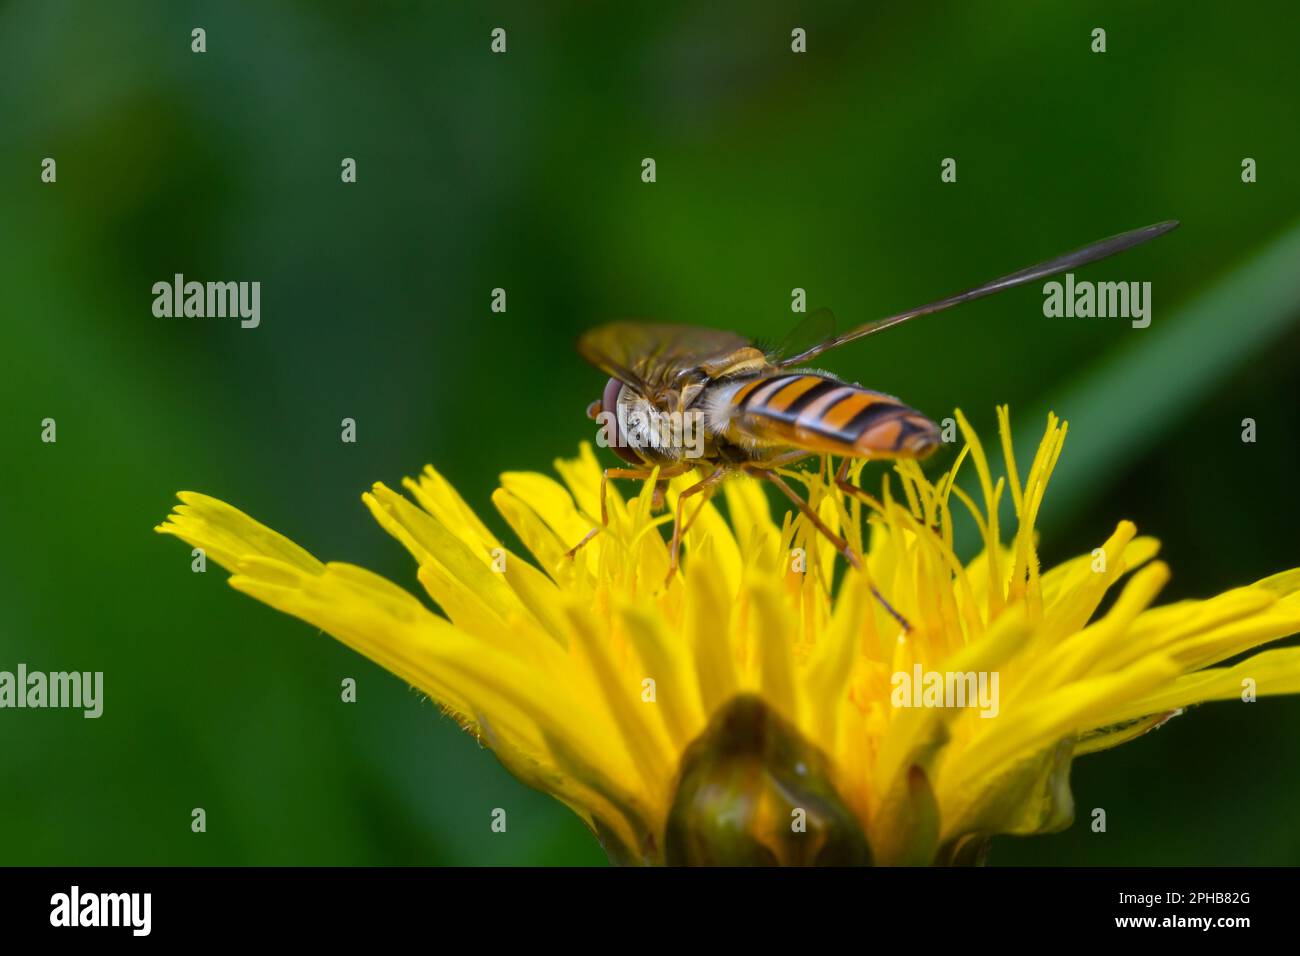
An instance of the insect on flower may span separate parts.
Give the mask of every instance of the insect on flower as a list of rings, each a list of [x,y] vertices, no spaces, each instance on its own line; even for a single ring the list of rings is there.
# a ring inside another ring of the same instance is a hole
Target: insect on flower
[[[610,528],[569,564],[561,556],[588,524],[603,478],[592,446],[556,462],[559,481],[538,472],[507,471],[491,499],[528,554],[513,552],[432,465],[404,483],[406,496],[379,482],[361,497],[381,526],[408,550],[417,565],[421,595],[356,565],[324,560],[224,501],[189,491],[157,531],[176,536],[231,572],[233,588],[329,634],[432,698],[521,781],[558,799],[581,816],[614,863],[683,865],[796,864],[954,865],[983,863],[992,838],[1061,832],[1076,820],[1069,775],[1074,759],[1126,744],[1196,704],[1300,693],[1300,647],[1263,647],[1300,631],[1300,567],[1207,597],[1154,606],[1171,573],[1157,541],[1123,520],[1088,550],[1053,565],[1039,561],[1037,520],[1065,445],[1067,424],[1050,414],[1028,471],[1017,469],[1009,409],[998,408],[999,462],[958,408],[952,412],[965,443],[950,465],[932,480],[906,458],[882,478],[877,505],[854,509],[824,470],[806,473],[809,500],[845,511],[840,527],[869,570],[833,580],[831,547],[808,548],[811,573],[794,573],[785,558],[793,541],[812,542],[817,533],[803,517],[772,512],[758,482],[728,482],[726,518],[707,501],[700,520],[712,559],[693,563],[665,600],[645,600],[669,562],[650,507],[651,485],[626,506],[613,494]],[[896,678],[918,672],[1000,676],[996,720],[971,706],[903,706]],[[968,557],[954,549],[954,510],[963,506],[980,530],[980,548]],[[874,579],[914,625],[895,635],[889,614],[868,596]],[[980,479],[970,496],[955,481],[964,465]],[[998,522],[1003,492],[1009,492],[1015,518]]]
[[[826,309],[811,313],[775,350],[765,351],[739,334],[693,326],[622,321],[602,325],[581,336],[577,350],[589,362],[611,376],[600,399],[588,407],[588,417],[608,422],[609,446],[632,467],[605,469],[600,485],[601,527],[609,525],[605,488],[609,479],[670,479],[700,468],[704,476],[679,494],[670,549],[669,581],[677,570],[682,538],[720,482],[731,474],[746,473],[773,483],[850,564],[860,568],[860,558],[779,475],[777,470],[814,455],[843,456],[834,480],[843,493],[867,498],[847,477],[851,459],[921,459],[939,447],[940,431],[932,420],[894,397],[841,380],[825,371],[804,367],[800,364],[842,345],[907,321],[1106,258],[1169,232],[1179,224],[1170,220],[1116,235],[930,303],[837,333],[833,316]],[[681,439],[684,422],[698,422],[701,441],[688,446]],[[688,497],[703,498],[690,519],[682,521]],[[597,526],[566,554],[570,558],[602,529]],[[908,626],[877,591],[876,597],[904,627]],[[655,498],[660,501],[665,484],[659,484]]]

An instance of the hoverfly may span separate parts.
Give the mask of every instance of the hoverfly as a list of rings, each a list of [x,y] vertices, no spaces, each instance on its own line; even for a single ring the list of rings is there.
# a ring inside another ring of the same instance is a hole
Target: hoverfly
[[[842,456],[834,481],[845,494],[867,496],[847,479],[848,461],[861,458],[923,458],[940,445],[940,431],[932,420],[897,399],[801,364],[834,348],[898,324],[1103,259],[1167,233],[1179,224],[1171,220],[1113,236],[927,304],[836,333],[829,312],[812,313],[778,348],[766,352],[739,334],[693,326],[619,321],[597,327],[579,337],[580,356],[610,376],[600,399],[587,407],[590,419],[604,415],[617,433],[607,444],[632,467],[605,469],[601,485],[601,526],[607,525],[606,488],[609,479],[650,479],[657,466],[659,482],[700,469],[705,474],[679,495],[670,548],[669,580],[677,569],[682,537],[724,477],[741,472],[772,482],[852,566],[860,568],[860,558],[777,473],[777,469],[814,455]],[[685,415],[702,424],[702,440],[690,456],[678,436]],[[696,495],[704,499],[684,525],[682,508]],[[570,558],[602,528],[597,526],[567,553]],[[656,487],[655,503],[661,501],[664,483]],[[875,596],[897,617],[878,592]]]

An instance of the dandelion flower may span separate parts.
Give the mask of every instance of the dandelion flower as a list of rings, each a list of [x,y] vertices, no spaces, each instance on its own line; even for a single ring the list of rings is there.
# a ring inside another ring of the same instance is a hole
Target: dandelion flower
[[[355,565],[325,562],[222,501],[187,491],[159,531],[180,537],[231,571],[231,586],[334,636],[433,698],[523,782],[557,797],[582,817],[616,863],[978,863],[992,835],[1060,831],[1074,819],[1068,772],[1073,758],[1125,743],[1200,702],[1300,692],[1300,648],[1272,649],[1222,667],[1253,648],[1300,631],[1300,568],[1213,597],[1151,607],[1171,572],[1156,558],[1158,544],[1123,521],[1093,551],[1046,570],[1039,565],[1035,525],[1067,428],[1053,416],[1022,484],[1013,456],[1007,410],[999,420],[1004,476],[995,479],[980,440],[958,411],[965,444],[950,470],[931,482],[914,462],[897,462],[877,495],[845,498],[822,470],[786,473],[806,485],[813,508],[866,559],[859,570],[835,564],[835,550],[799,515],[774,518],[759,482],[740,476],[722,486],[728,517],[707,503],[686,537],[683,567],[664,585],[670,561],[648,482],[625,503],[611,487],[608,528],[570,559],[564,555],[599,515],[600,466],[590,446],[555,465],[563,483],[531,471],[504,474],[492,501],[534,560],[511,553],[434,468],[403,482],[408,498],[379,483],[362,498],[377,520],[416,559],[418,580],[441,615],[407,590]],[[996,702],[910,706],[909,677],[934,674],[995,678]],[[972,516],[983,546],[965,563],[954,546],[954,511]],[[904,629],[871,594],[873,583],[909,625]],[[978,481],[973,497],[954,480],[967,464]],[[1015,527],[1001,528],[998,503],[1010,495]],[[689,476],[669,486],[670,504]]]

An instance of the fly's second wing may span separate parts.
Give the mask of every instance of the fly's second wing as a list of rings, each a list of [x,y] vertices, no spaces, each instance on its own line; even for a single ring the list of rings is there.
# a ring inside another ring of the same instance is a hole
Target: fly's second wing
[[[923,458],[940,444],[940,430],[930,419],[893,397],[838,380],[823,373],[797,371],[752,379],[730,395],[726,437],[743,446],[787,445],[819,453],[861,458]]]

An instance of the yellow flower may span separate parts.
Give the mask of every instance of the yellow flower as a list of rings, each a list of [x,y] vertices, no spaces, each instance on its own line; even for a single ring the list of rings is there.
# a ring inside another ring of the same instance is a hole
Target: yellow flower
[[[812,505],[867,558],[862,572],[835,563],[835,550],[800,516],[773,519],[760,483],[740,476],[722,486],[730,521],[706,504],[686,537],[684,566],[665,587],[668,552],[651,505],[653,481],[626,503],[610,488],[609,526],[569,560],[564,555],[598,517],[601,468],[589,446],[555,465],[565,485],[537,472],[506,473],[492,501],[537,563],[511,553],[432,467],[404,483],[409,499],[378,483],[363,499],[376,518],[416,558],[419,581],[445,618],[406,590],[357,566],[326,563],[225,503],[188,491],[159,531],[179,536],[231,571],[232,586],[329,633],[426,693],[488,745],[517,778],[562,800],[585,820],[619,862],[945,863],[978,861],[990,835],[1050,832],[1068,826],[1074,816],[1068,776],[1072,758],[1134,739],[1194,703],[1300,691],[1300,647],[1266,651],[1230,666],[1211,666],[1300,629],[1300,569],[1202,600],[1149,607],[1170,574],[1154,542],[1123,521],[1096,550],[1045,571],[1038,564],[1034,525],[1067,430],[1053,415],[1023,485],[1015,467],[1006,408],[998,412],[1006,476],[995,480],[978,438],[958,411],[966,444],[950,470],[931,483],[914,462],[898,463],[877,498],[844,498],[823,470],[787,473],[806,484]],[[984,547],[964,564],[954,550],[953,510],[959,505],[975,519]],[[978,479],[979,504],[953,480],[967,461]],[[999,502],[1009,493],[1018,520],[1008,536],[1000,528]],[[872,583],[910,625],[905,631],[871,594]],[[1099,614],[1104,594],[1127,574],[1117,598]],[[672,483],[671,504],[690,478]]]

